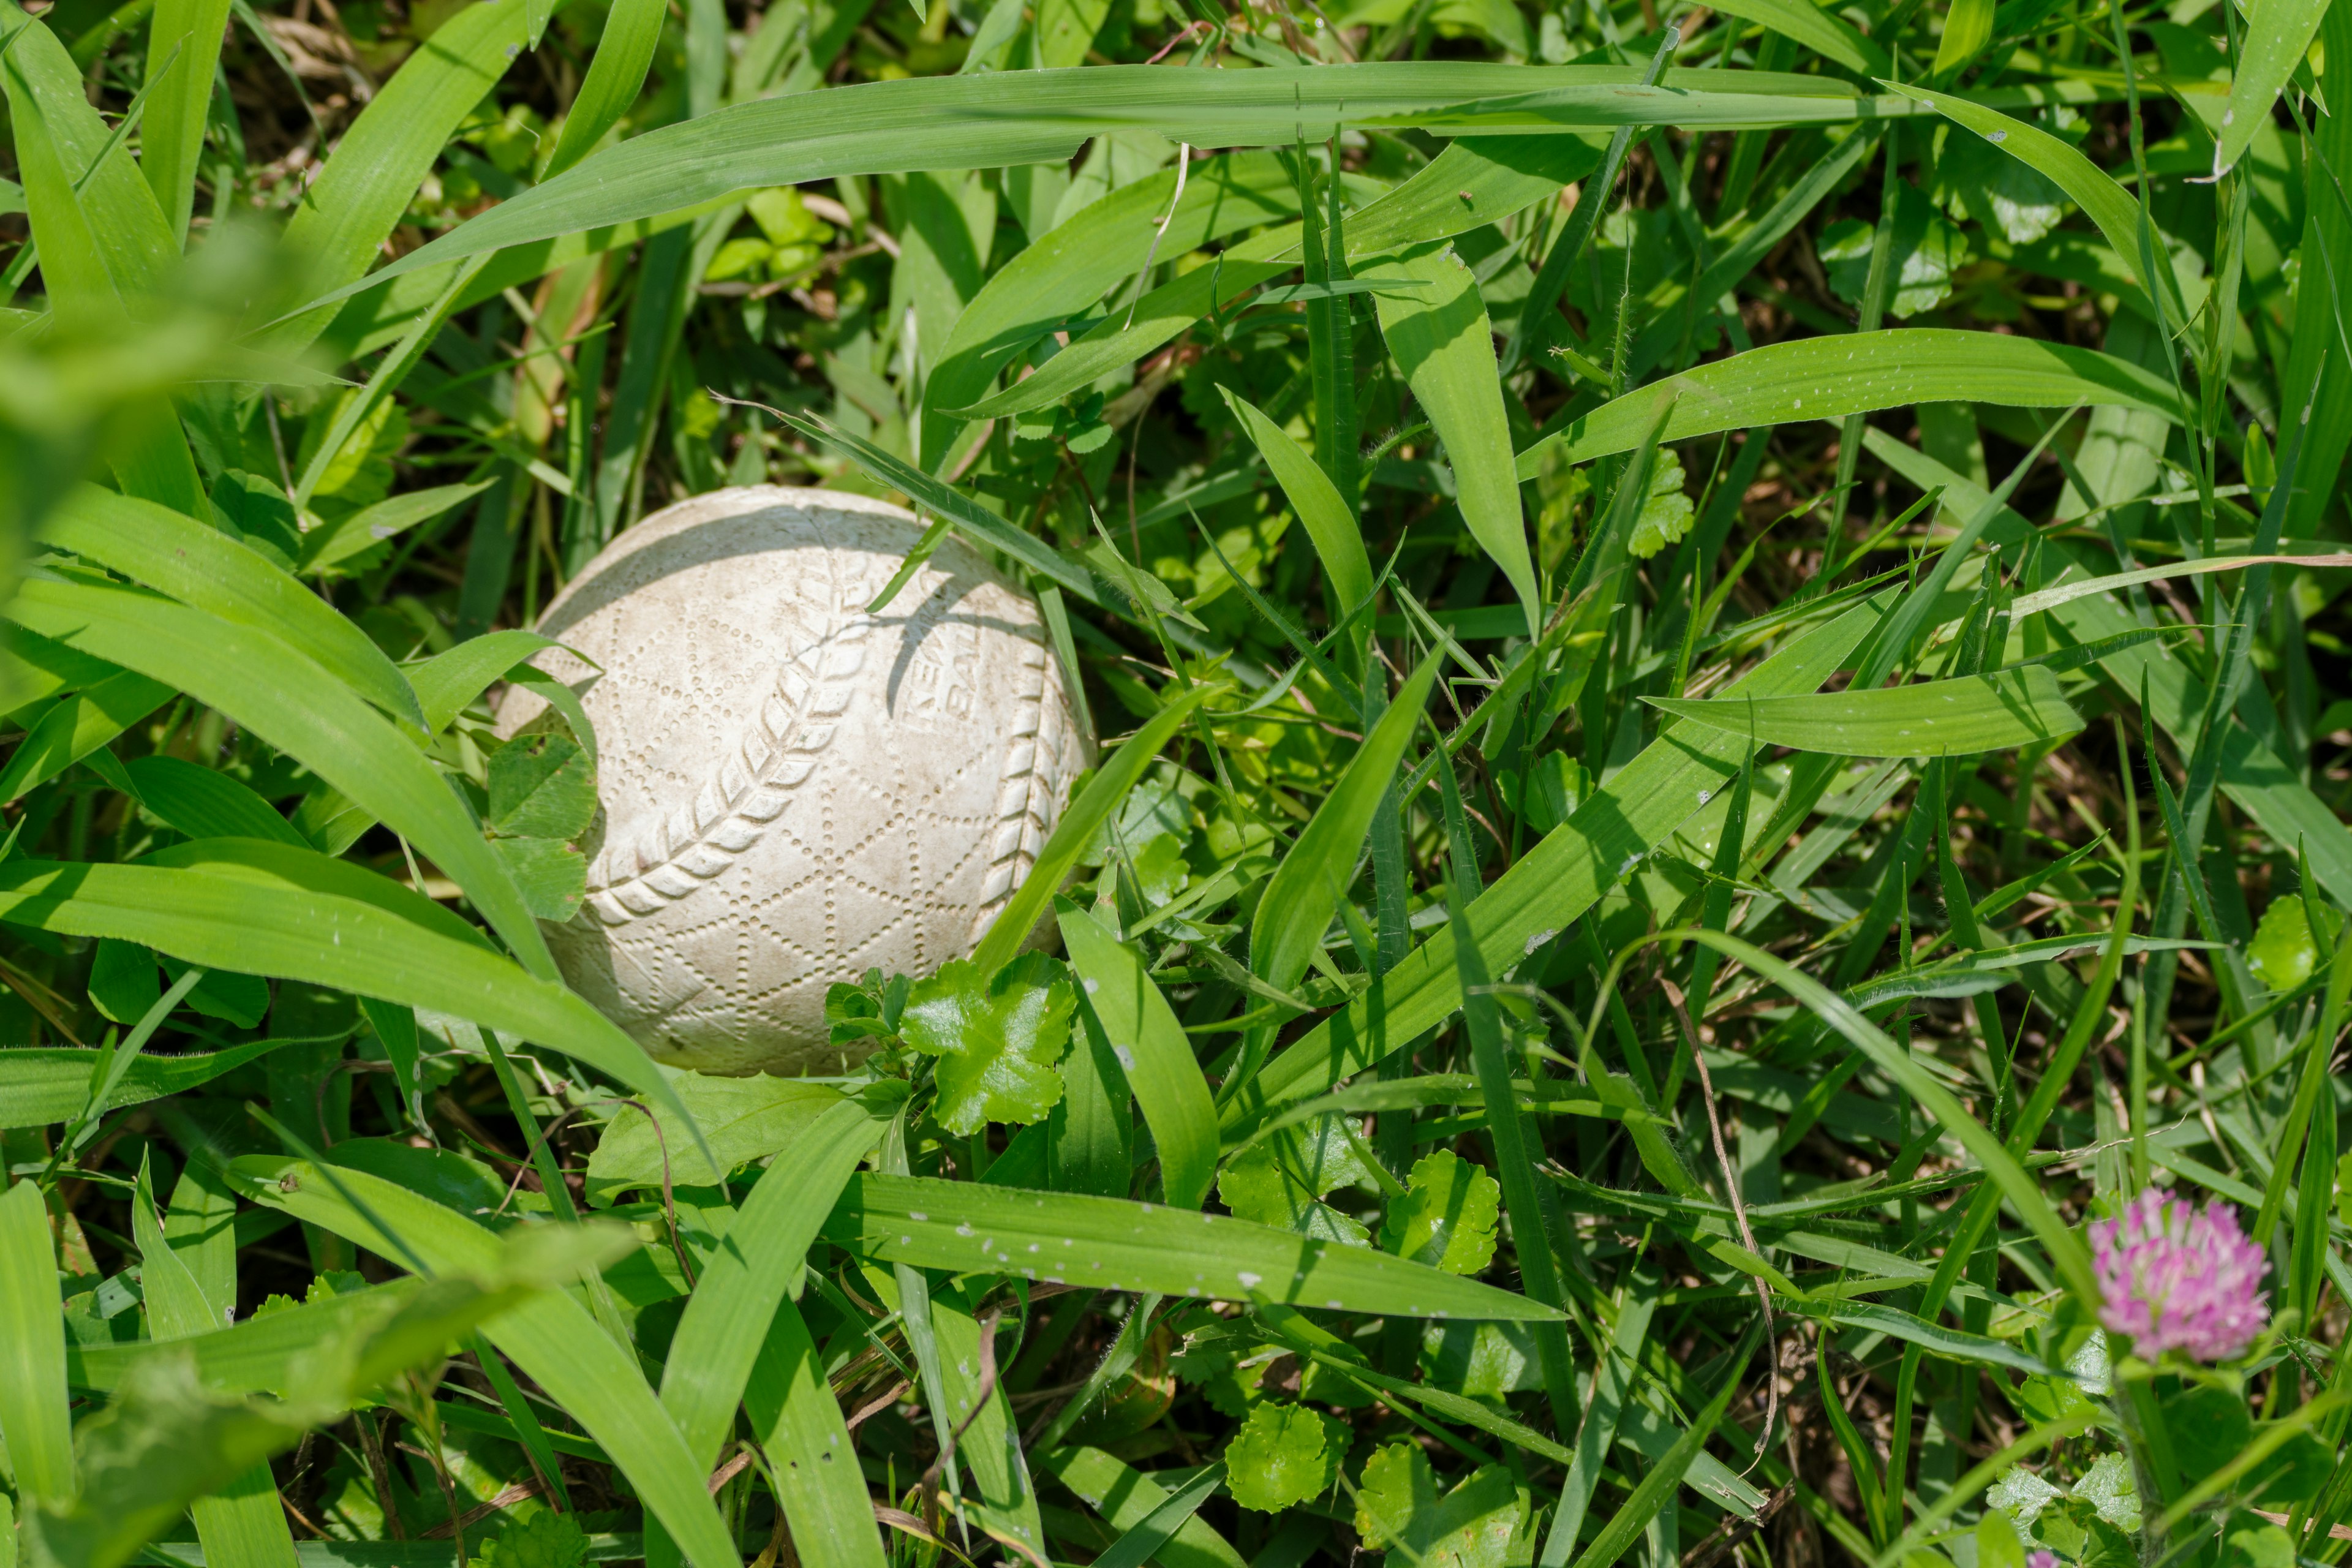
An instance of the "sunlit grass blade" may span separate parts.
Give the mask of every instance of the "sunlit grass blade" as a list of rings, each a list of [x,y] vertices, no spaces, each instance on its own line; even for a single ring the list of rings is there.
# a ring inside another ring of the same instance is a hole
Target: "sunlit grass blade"
[[[709,1497],[701,1468],[625,1348],[614,1342],[582,1304],[562,1291],[533,1296],[484,1327],[485,1335],[572,1415],[626,1475],[649,1510],[682,1546],[695,1568],[736,1568],[741,1560]],[[335,1233],[397,1264],[412,1250],[438,1274],[486,1271],[495,1268],[500,1243],[494,1233],[403,1185],[356,1170],[338,1170],[331,1183],[316,1167],[299,1160],[244,1155],[231,1168],[244,1195]],[[398,1237],[384,1235],[344,1198],[345,1190],[359,1199]]]
[[[61,700],[36,719],[0,771],[0,801],[15,801],[105,744],[170,700],[173,688],[138,673],[125,669]]]
[[[1391,784],[1418,724],[1444,656],[1433,652],[1404,684],[1329,794],[1290,846],[1267,883],[1251,922],[1249,959],[1252,972],[1279,991],[1290,991],[1305,973],[1356,870],[1367,830],[1382,792]]]
[[[41,1188],[35,1182],[22,1180],[0,1195],[0,1439],[5,1440],[18,1495],[26,1500],[62,1502],[73,1495],[77,1483],[67,1394],[66,1350],[56,1250]]]
[[[339,289],[359,278],[375,258],[457,128],[499,80],[526,41],[527,20],[524,5],[464,6],[434,30],[428,46],[411,54],[342,133],[286,226],[282,245],[299,269],[307,293]],[[320,335],[334,317],[331,310],[307,310],[270,328],[267,341],[283,353],[297,351]]]
[[[229,0],[158,0],[150,26],[148,47],[151,73],[165,59],[160,76],[150,76],[152,93],[142,121],[140,163],[160,207],[167,234],[178,237],[188,230],[215,68],[228,19]]]
[[[148,865],[63,865],[16,858],[0,865],[0,909],[12,922],[64,934],[133,942],[205,967],[301,979],[365,995],[444,1011],[573,1055],[667,1106],[690,1126],[669,1085],[633,1040],[558,983],[531,975],[488,947],[471,926],[422,897],[361,868],[261,841],[214,841],[167,851]]]
[[[467,809],[415,746],[344,684],[289,645],[264,632],[140,591],[88,582],[53,580],[26,584],[6,613],[16,622],[173,685],[235,719],[281,750],[302,760],[354,803],[406,837],[458,881],[529,971],[546,980],[556,973],[544,941],[505,863],[493,853]]]
[[[825,1560],[850,1568],[882,1568],[887,1560],[870,1499],[838,1404],[822,1369],[822,1358],[798,1308],[789,1300],[778,1303],[773,1320],[761,1340],[742,1400],[769,1460],[769,1474],[797,1540],[824,1542]]]
[[[1020,949],[1076,861],[1170,739],[1201,705],[1229,689],[1203,683],[1174,697],[1098,767],[1086,788],[1068,805],[1021,886],[990,926],[973,956],[982,973],[992,973],[1009,961]]]
[[[1517,593],[1532,637],[1542,623],[1541,605],[1516,479],[1511,476],[1511,442],[1491,327],[1475,279],[1467,266],[1446,246],[1422,247],[1360,268],[1359,276],[1369,280],[1418,281],[1425,287],[1412,293],[1385,291],[1374,296],[1381,326],[1391,353],[1445,449],[1456,485],[1456,500],[1466,526]]]
[[[1696,700],[1644,696],[1642,700],[1670,714],[1766,744],[1853,757],[1960,756],[2053,742],[2082,730],[2083,721],[2065,700],[2055,675],[2038,663],[2011,671],[1887,688],[1791,697]]]
[[[1705,731],[1664,734],[1617,773],[1580,809],[1493,882],[1465,913],[1493,967],[1518,963],[1587,909],[1734,777],[1748,752],[1744,736]],[[1229,1138],[1292,1100],[1316,1096],[1409,1044],[1420,1032],[1441,1023],[1459,1006],[1461,994],[1450,932],[1440,929],[1363,994],[1278,1052],[1221,1114]],[[1780,649],[1730,691],[1761,697],[1812,691],[1841,668],[1881,617],[1879,608],[1862,605]]]
[[[89,486],[70,495],[42,531],[44,539],[206,612],[268,634],[299,649],[384,712],[421,727],[423,719],[414,691],[387,657],[360,628],[289,574],[215,529],[162,507]]]
[[[1200,1208],[1214,1178],[1219,1140],[1216,1111],[1191,1042],[1140,954],[1066,900],[1057,900],[1058,925],[1066,956],[1086,991],[1086,999],[1120,1058],[1128,1084],[1152,1133],[1161,1166],[1162,1191],[1168,1203],[1181,1208]]]
[[[1338,1310],[1509,1321],[1553,1321],[1554,1310],[1512,1292],[1369,1249],[1329,1243],[1244,1221],[1116,1199],[1037,1193],[927,1178],[865,1174],[855,1178],[824,1230],[827,1238],[873,1258],[961,1272],[982,1270],[1094,1288],[1247,1302],[1259,1298]]]
[[[702,1463],[712,1463],[769,1326],[843,1185],[881,1135],[881,1126],[860,1101],[845,1100],[823,1113],[791,1147],[775,1156],[740,1207],[728,1233],[698,1280],[670,1345],[661,1388],[662,1401]]]
[[[1625,394],[1518,453],[1518,478],[1534,478],[1549,450],[1572,462],[1633,449],[1663,405],[1675,404],[1664,441],[1754,426],[1824,419],[1933,401],[1972,401],[2021,407],[2117,406],[2147,410],[2180,423],[2189,422],[2169,384],[2137,365],[2098,352],[2013,336],[1937,328],[1914,328],[1786,341],[1719,360]]]

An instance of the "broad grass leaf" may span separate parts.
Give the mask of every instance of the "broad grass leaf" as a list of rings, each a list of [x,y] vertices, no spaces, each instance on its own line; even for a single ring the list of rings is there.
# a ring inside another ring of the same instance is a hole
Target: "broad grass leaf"
[[[562,645],[538,633],[519,628],[488,633],[462,643],[429,659],[404,668],[404,672],[416,696],[428,732],[438,733],[486,690],[539,652]]]
[[[1732,697],[1703,700],[1646,697],[1643,700],[1665,712],[1716,730],[1750,737],[1761,743],[1838,755],[1870,757],[1964,756],[2053,742],[2082,730],[2083,722],[2060,690],[2057,677],[2043,665],[2029,665],[2011,671],[1864,690],[1747,700]]]
[[[42,531],[44,539],[208,614],[269,634],[294,647],[389,715],[421,726],[422,716],[415,695],[398,668],[358,626],[288,573],[206,524],[160,506],[89,486],[70,495]]]
[[[853,1458],[852,1438],[824,1369],[824,1359],[794,1302],[781,1300],[765,1334],[761,1336],[742,1401],[764,1451],[773,1458],[772,1470],[789,1524],[798,1539],[825,1542],[826,1561],[848,1568],[884,1568],[887,1562],[864,1476]]]
[[[2070,142],[2035,126],[1953,93],[1929,91],[1890,82],[1884,84],[1990,142],[2056,184],[2095,224],[2123,265],[2173,322],[2187,319],[2178,280],[2167,270],[2151,279],[2143,268],[2139,240],[2140,200]],[[2152,246],[2160,267],[2168,255],[2165,243],[2157,238]]]
[[[530,1297],[485,1327],[485,1336],[557,1402],[613,1459],[654,1517],[679,1545],[693,1568],[734,1568],[741,1560],[709,1499],[702,1468],[634,1362],[577,1300],[560,1290]],[[244,1156],[230,1167],[246,1196],[340,1235],[396,1264],[412,1252],[438,1273],[475,1272],[492,1267],[499,1249],[499,1237],[479,1225],[390,1182],[352,1170],[337,1174],[342,1192],[308,1163],[266,1156]],[[367,1215],[352,1207],[343,1191],[368,1205]]]
[[[1373,576],[1355,505],[1341,495],[1312,457],[1254,405],[1222,384],[1218,390],[1265,461],[1313,543],[1341,611],[1360,605],[1372,592]]]
[[[0,864],[0,914],[12,922],[64,934],[135,942],[204,967],[294,978],[381,999],[444,1011],[574,1056],[681,1114],[676,1094],[636,1043],[560,984],[531,975],[489,948],[476,930],[430,900],[363,868],[272,842],[214,840],[166,849],[142,865],[65,865],[17,859]]]
[[[1530,636],[1541,624],[1541,606],[1517,482],[1512,477],[1511,441],[1491,325],[1474,274],[1447,245],[1418,247],[1358,268],[1358,276],[1367,280],[1420,282],[1418,291],[1376,293],[1375,305],[1383,336],[1423,413],[1444,445],[1456,484],[1455,499],[1468,530],[1511,584],[1527,615]]]
[[[435,29],[426,44],[411,54],[344,132],[287,225],[281,245],[299,266],[309,292],[334,289],[359,279],[383,245],[456,130],[494,88],[526,43],[527,19],[525,5],[478,4],[463,6]],[[266,342],[282,353],[299,351],[318,337],[335,317],[331,310],[308,309],[269,329]]]
[[[2218,178],[2235,166],[2263,128],[2272,123],[2276,100],[2310,49],[2329,8],[2328,0],[2267,0],[2247,12],[2245,31],[2238,48],[2228,103],[2217,135],[2211,177]]]
[[[1318,1498],[1332,1489],[1348,1443],[1338,1423],[1307,1406],[1268,1402],[1254,1405],[1226,1450],[1225,1458],[1233,1498],[1239,1506],[1263,1513],[1277,1513]]]
[[[586,1168],[586,1191],[592,1204],[609,1203],[629,1190],[660,1188],[666,1177],[674,1185],[717,1186],[727,1173],[791,1148],[844,1098],[830,1086],[761,1074],[731,1079],[681,1071],[668,1078],[678,1098],[709,1141],[709,1161],[694,1151],[684,1123],[672,1112],[656,1109],[650,1119],[634,1108],[623,1108],[606,1123]]]
[[[88,582],[28,581],[5,612],[12,620],[173,685],[233,719],[280,751],[300,759],[347,798],[411,841],[458,882],[529,970],[546,980],[555,976],[553,961],[520,893],[461,802],[414,744],[349,688],[290,645],[264,632],[138,590]]]
[[[660,1398],[701,1464],[715,1465],[762,1343],[788,1290],[798,1280],[805,1255],[844,1184],[882,1135],[882,1124],[858,1101],[839,1098],[774,1157],[738,1208],[722,1243],[710,1256],[679,1320],[665,1364]]]
[[[1251,921],[1249,958],[1251,972],[1278,991],[1290,992],[1303,976],[1355,874],[1364,840],[1383,794],[1391,787],[1407,746],[1419,724],[1443,655],[1433,651],[1407,680],[1330,792],[1289,847],[1266,885]]]
[[[741,104],[627,140],[488,211],[376,273],[373,282],[467,256],[636,219],[750,190],[844,175],[1066,162],[1089,137],[1121,130],[1146,130],[1196,146],[1282,146],[1325,140],[1345,125],[1413,125],[1466,132],[1539,127],[1549,132],[1626,124],[1764,124],[1854,120],[1865,108],[1853,89],[1817,78],[1752,72],[1678,72],[1675,89],[1638,88],[1642,69],[1626,66],[1517,67],[1479,62],[1411,61],[1192,73],[1137,65],[886,81]],[[355,291],[346,284],[314,305]]]
[[[1412,1167],[1404,1194],[1391,1198],[1379,1238],[1382,1250],[1453,1273],[1472,1276],[1483,1273],[1493,1258],[1501,1188],[1494,1177],[1443,1148],[1423,1156]]]
[[[103,746],[170,700],[173,688],[133,670],[121,670],[63,699],[38,715],[0,771],[0,801],[13,802]]]
[[[854,1178],[824,1229],[825,1237],[865,1257],[929,1268],[1007,1273],[1096,1288],[1247,1301],[1261,1298],[1337,1310],[1513,1321],[1549,1320],[1558,1314],[1523,1296],[1439,1272],[1366,1248],[1318,1242],[1244,1221],[1127,1201],[1063,1194],[1045,1194],[942,1180],[865,1173]]]
[[[314,530],[305,536],[299,567],[303,572],[317,573],[338,568],[414,527],[439,516],[489,488],[489,480],[472,483],[438,486],[390,497]]]
[[[247,785],[221,772],[168,755],[156,754],[130,760],[122,765],[143,806],[190,839],[239,837],[274,840],[299,849],[310,847],[282,815]]]
[[[2132,363],[2095,351],[2008,335],[1939,328],[1915,328],[1785,341],[1721,359],[1627,393],[1518,453],[1519,479],[1535,478],[1548,451],[1574,463],[1633,448],[1667,402],[1675,408],[1662,438],[1666,442],[1759,426],[1822,420],[1934,401],[1983,402],[2021,407],[2115,406],[2143,410],[2183,422],[2179,395],[2169,383]]]
[[[910,1047],[937,1058],[938,1098],[932,1112],[947,1131],[967,1137],[992,1121],[1018,1124],[1042,1121],[1061,1097],[1064,1086],[1056,1066],[1069,1040],[1075,999],[1072,986],[1054,959],[1034,952],[1020,957],[991,974],[971,961],[954,960],[913,985],[900,1017],[899,1033]]]
[[[1179,1208],[1198,1209],[1214,1175],[1220,1139],[1215,1108],[1189,1037],[1136,949],[1120,942],[1075,904],[1057,900],[1057,922],[1070,966],[1081,981],[1084,1005],[1092,1011],[1111,1045],[1158,1149],[1165,1200]]]
[[[588,70],[570,108],[542,177],[558,174],[585,156],[620,120],[641,93],[667,13],[664,0],[620,0],[611,7]]]
[[[70,1121],[81,1111],[89,1095],[97,1052],[75,1047],[17,1048],[0,1056],[0,1130],[58,1124]],[[186,1092],[293,1041],[282,1038],[266,1038],[212,1051],[171,1055],[139,1055],[129,1063],[101,1111]]]
[[[1367,1461],[1357,1492],[1355,1523],[1366,1539],[1393,1549],[1429,1568],[1502,1568],[1522,1521],[1523,1506],[1510,1473],[1498,1466],[1484,1466],[1448,1492],[1442,1492],[1426,1454],[1414,1443],[1394,1443],[1377,1449]]]
[[[36,1183],[24,1180],[0,1194],[0,1437],[6,1441],[17,1496],[27,1502],[65,1502],[77,1489],[75,1455],[67,1399],[66,1351],[56,1249],[41,1190]]]

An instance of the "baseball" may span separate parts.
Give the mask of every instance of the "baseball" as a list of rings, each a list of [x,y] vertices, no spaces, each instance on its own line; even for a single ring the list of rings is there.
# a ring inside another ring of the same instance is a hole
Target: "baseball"
[[[845,1071],[856,1056],[831,1047],[823,1010],[827,986],[873,969],[919,975],[969,953],[1028,872],[1091,754],[1037,605],[957,539],[947,539],[878,616],[865,612],[923,532],[899,508],[845,492],[760,486],[700,495],[647,518],[610,544],[550,605],[538,628],[593,663],[551,649],[536,662],[578,691],[599,742],[599,814],[585,841],[588,896],[573,920],[547,932],[566,980],[666,1063],[710,1073]],[[541,699],[511,688],[497,711],[500,734],[518,733],[546,712]]]

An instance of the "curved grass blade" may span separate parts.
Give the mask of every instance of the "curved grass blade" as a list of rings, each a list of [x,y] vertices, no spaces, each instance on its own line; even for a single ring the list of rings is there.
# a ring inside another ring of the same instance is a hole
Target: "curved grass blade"
[[[0,802],[13,802],[104,745],[169,700],[173,688],[135,671],[124,670],[61,700],[33,723],[0,773]]]
[[[12,922],[64,934],[133,942],[207,968],[303,980],[393,1002],[438,1010],[562,1051],[658,1100],[691,1127],[669,1084],[633,1040],[561,984],[534,976],[489,949],[475,928],[421,896],[357,866],[273,843],[246,840],[180,846],[140,865],[63,865],[19,859],[0,863],[0,912]]]
[[[361,278],[410,204],[454,132],[493,89],[525,45],[528,22],[525,5],[484,4],[462,6],[404,62],[343,133],[286,226],[282,245],[300,263],[309,292],[338,289]],[[292,318],[274,323],[266,335],[268,345],[281,353],[294,353],[321,334],[336,312],[308,306]]]
[[[1444,446],[1454,473],[1457,505],[1470,531],[1511,584],[1526,614],[1529,637],[1539,631],[1543,614],[1517,482],[1512,476],[1511,444],[1492,331],[1475,276],[1446,245],[1437,244],[1411,250],[1359,268],[1359,277],[1372,281],[1418,281],[1427,286],[1413,292],[1381,292],[1375,296],[1377,315],[1391,353]]]
[[[845,1100],[822,1112],[761,1174],[698,1281],[673,1337],[661,1387],[662,1401],[699,1462],[713,1465],[764,1336],[846,1179],[881,1137],[882,1126],[861,1101]]]
[[[0,1440],[5,1441],[18,1495],[28,1501],[66,1502],[76,1491],[76,1472],[67,1393],[66,1350],[57,1255],[40,1185],[20,1180],[0,1195]]]
[[[705,1473],[639,1372],[633,1356],[604,1331],[584,1306],[562,1290],[534,1294],[483,1326],[482,1333],[564,1409],[612,1457],[646,1507],[698,1568],[739,1568],[741,1559],[705,1487]],[[399,1265],[410,1249],[439,1275],[491,1272],[502,1248],[497,1234],[404,1186],[357,1170],[338,1169],[331,1181],[308,1162],[271,1156],[243,1156],[231,1163],[230,1173],[246,1197],[322,1227]],[[363,1203],[374,1219],[352,1206],[338,1187]],[[379,1218],[396,1237],[377,1230]]]
[[[1267,465],[1314,544],[1340,606],[1360,605],[1372,591],[1373,576],[1355,508],[1343,499],[1321,467],[1255,405],[1222,384],[1218,389]]]
[[[1087,787],[1066,808],[1018,890],[996,917],[974,952],[973,961],[982,973],[992,973],[1015,955],[1077,858],[1174,732],[1202,704],[1229,689],[1220,684],[1199,684],[1167,703],[1097,769]]]
[[[422,729],[423,718],[415,695],[399,670],[366,634],[294,577],[217,530],[168,509],[87,485],[71,493],[43,527],[42,538],[202,611],[262,631],[293,647],[382,710]]]
[[[2165,271],[2151,280],[2144,268],[2139,238],[2140,201],[2071,143],[2032,124],[1949,92],[1935,92],[1888,82],[1882,84],[1975,133],[2054,183],[2093,222],[2130,274],[2175,323],[2188,320],[2176,279]]]
[[[625,114],[641,93],[668,10],[664,0],[621,0],[611,7],[589,69],[569,110],[542,178],[557,175],[586,155]]]
[[[865,1257],[921,1268],[997,1274],[1101,1289],[1248,1302],[1265,1300],[1332,1310],[1419,1317],[1531,1321],[1557,1321],[1557,1311],[1521,1295],[1367,1248],[1319,1240],[1236,1219],[1117,1199],[1063,1194],[1047,1194],[929,1178],[866,1173],[854,1177],[823,1234]]]
[[[2240,43],[2232,74],[2228,105],[2217,133],[2210,178],[2217,180],[2235,166],[2261,130],[2273,121],[2274,105],[2298,66],[2304,62],[2329,7],[2329,0],[2265,0],[2247,12],[2245,34]]]
[[[2136,364],[2099,352],[2002,334],[1935,328],[1914,328],[1788,341],[1718,360],[1625,394],[1521,451],[1517,461],[1520,479],[1533,479],[1549,451],[1571,463],[1633,449],[1669,400],[1675,409],[1662,439],[1668,442],[1751,426],[1822,419],[1936,401],[1983,402],[2019,407],[2122,406],[2190,424],[2171,384]]]
[[[1644,696],[1642,700],[1675,717],[1764,743],[1829,754],[1863,757],[1963,756],[2054,742],[2082,730],[2083,721],[2064,698],[2055,675],[2043,664],[1994,673],[1888,688],[1788,697],[1696,700]]]
[[[1087,1000],[1115,1050],[1158,1149],[1165,1200],[1177,1208],[1199,1209],[1213,1180],[1219,1150],[1219,1131],[1214,1105],[1190,1040],[1140,955],[1067,900],[1056,900],[1057,921],[1069,963],[1080,978]]]
[[[1251,921],[1249,952],[1250,971],[1278,991],[1291,991],[1304,975],[1358,868],[1360,853],[1382,794],[1392,784],[1409,742],[1419,723],[1444,654],[1433,651],[1407,680],[1330,792],[1295,839],[1270,878]]]
[[[1416,126],[1470,133],[1516,129],[1555,132],[1640,123],[1756,125],[1844,121],[1884,113],[1884,105],[1826,79],[1757,72],[1685,71],[1674,89],[1639,88],[1639,68],[1515,66],[1468,62],[1402,61],[1338,66],[1186,73],[1148,66],[1110,66],[882,81],[740,104],[635,137],[489,210],[358,284],[344,284],[305,307],[306,311],[420,267],[669,211],[748,189],[839,176],[1066,161],[1090,136],[1141,129],[1195,146],[1267,147],[1328,140],[1347,126]]]
[[[5,612],[16,623],[178,687],[309,766],[352,802],[413,842],[457,880],[530,973],[551,983],[557,972],[544,941],[505,863],[493,852],[469,812],[418,750],[341,682],[289,645],[269,635],[139,590],[89,583],[27,581]]]

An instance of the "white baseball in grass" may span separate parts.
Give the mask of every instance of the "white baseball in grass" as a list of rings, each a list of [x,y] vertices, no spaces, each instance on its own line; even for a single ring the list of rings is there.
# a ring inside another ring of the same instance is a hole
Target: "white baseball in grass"
[[[827,1041],[825,990],[870,968],[919,975],[969,953],[1026,875],[1091,754],[1035,602],[950,538],[877,616],[865,612],[923,531],[901,509],[847,493],[761,486],[701,495],[649,517],[614,541],[550,605],[538,628],[594,663],[551,650],[536,662],[577,689],[598,739],[600,813],[586,842],[588,897],[574,920],[548,932],[564,977],[662,1061],[707,1072],[829,1073],[849,1064]],[[499,709],[499,731],[513,734],[546,713],[541,699],[514,688]]]

